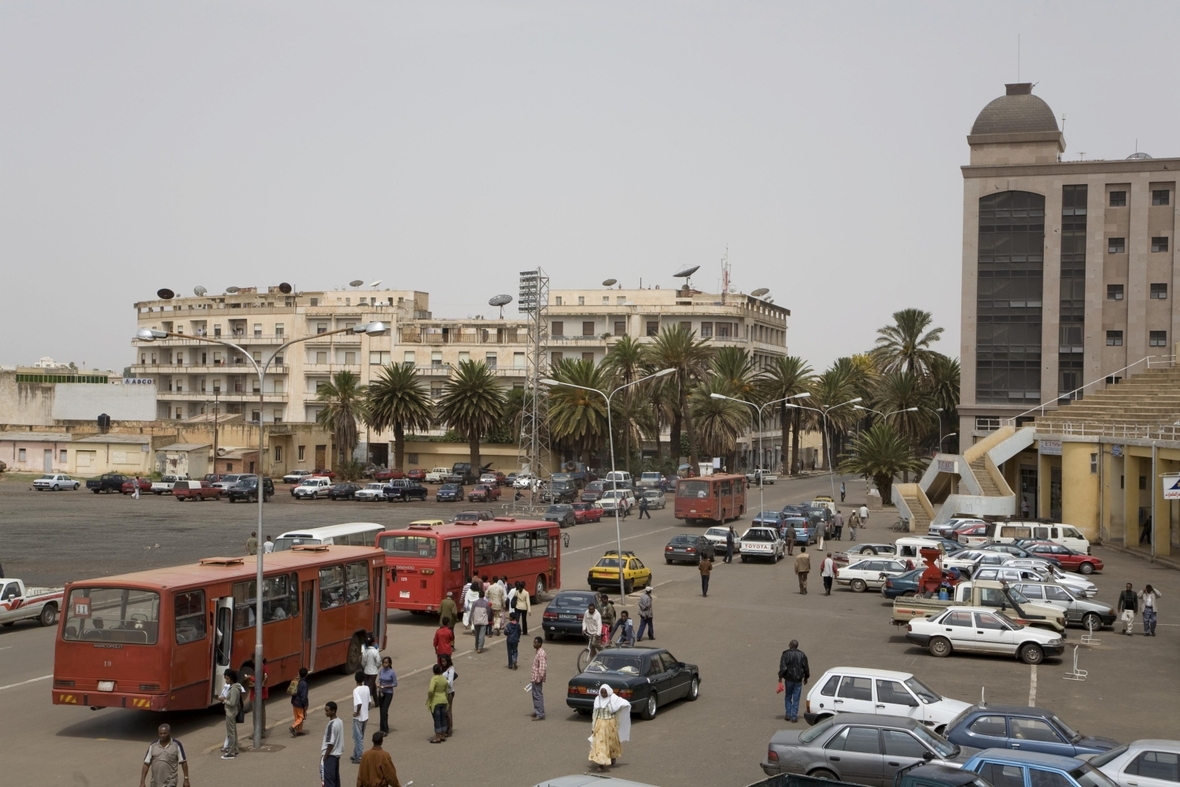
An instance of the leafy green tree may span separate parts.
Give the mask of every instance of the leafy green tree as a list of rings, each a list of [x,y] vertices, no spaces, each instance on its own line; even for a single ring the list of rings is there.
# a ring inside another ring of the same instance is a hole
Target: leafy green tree
[[[887,372],[903,370],[923,377],[927,374],[935,352],[930,346],[940,339],[943,332],[942,327],[930,328],[933,321],[932,313],[912,308],[893,313],[894,324],[880,328],[873,352],[882,371]]]
[[[838,467],[841,473],[854,473],[872,478],[885,504],[892,504],[892,487],[894,478],[899,474],[907,472],[920,472],[925,466],[925,461],[914,454],[912,444],[888,423],[880,422],[860,434],[854,442],[852,454],[844,459]]]
[[[943,433],[955,431],[955,427],[958,423],[958,407],[960,392],[960,364],[958,360],[936,353],[932,359],[927,380],[929,400],[932,407],[937,410],[942,409],[939,413],[939,433],[932,437],[937,441]],[[946,440],[946,446],[937,446],[936,450],[944,449],[953,453],[958,453],[958,437]]]
[[[814,374],[812,368],[799,356],[777,357],[764,371],[760,383],[761,400],[771,402],[808,391]],[[788,402],[782,402],[774,407],[778,410],[782,444],[784,453],[784,471],[797,474],[800,469],[799,451],[801,416],[806,411],[787,407]],[[790,461],[786,460],[788,446],[790,446]],[[809,404],[806,399],[798,403],[805,405]],[[788,443],[788,431],[792,439]]]
[[[706,340],[696,340],[694,331],[684,325],[664,326],[655,340],[645,346],[646,362],[657,370],[667,368],[676,369],[675,374],[668,377],[670,383],[673,379],[678,386],[676,404],[671,427],[671,444],[674,448],[680,444],[681,426],[687,434],[689,461],[694,464],[699,458],[694,425],[688,405],[688,395],[694,383],[705,377],[713,353]]]
[[[716,350],[711,362],[711,377],[720,378],[731,393],[727,394],[736,398],[749,401],[755,398],[758,392],[759,372],[748,351],[744,348],[733,346],[724,346]]]
[[[337,449],[339,462],[351,461],[359,441],[357,422],[364,419],[366,412],[366,391],[357,375],[349,371],[340,371],[335,374],[329,382],[320,387],[317,393],[317,401],[323,403],[324,407],[317,413],[316,422],[327,428],[331,433]]]
[[[644,348],[641,343],[629,336],[624,336],[608,348],[604,363],[607,367],[613,370],[618,380],[617,385],[625,385],[643,376],[646,372],[643,365],[644,359]]]
[[[602,394],[562,385],[553,386],[549,389],[548,422],[551,439],[582,457],[582,461],[589,463],[592,453],[605,446],[608,430],[608,423],[606,395],[610,392],[614,373],[604,365],[581,359],[562,359],[551,368],[551,375],[555,380],[592,389]]]
[[[732,397],[734,393],[730,380],[714,375],[698,384],[689,395],[689,406],[697,429],[701,448],[705,451],[707,456],[726,457],[728,467],[736,472],[736,447],[738,438],[748,430],[753,416],[751,408],[739,402],[713,398],[710,394],[717,393]]]
[[[483,361],[464,360],[444,386],[443,394],[438,402],[438,416],[457,432],[463,436],[469,445],[472,472],[478,473],[480,468],[480,442],[483,437],[493,432],[504,415],[505,395],[498,379]]]
[[[379,432],[388,430],[394,433],[394,460],[393,467],[404,470],[405,438],[406,430],[424,431],[430,427],[433,409],[429,391],[425,388],[413,364],[387,364],[379,370],[377,379],[368,388],[366,422],[370,428]]]
[[[845,432],[859,417],[859,411],[854,410],[852,405],[844,404],[857,396],[851,367],[846,363],[842,364],[838,361],[830,368],[812,380],[810,400],[803,405],[814,408],[827,414],[826,422],[821,413],[808,413],[810,422],[820,429],[822,434],[823,466],[830,467],[829,458],[835,459],[829,443]]]

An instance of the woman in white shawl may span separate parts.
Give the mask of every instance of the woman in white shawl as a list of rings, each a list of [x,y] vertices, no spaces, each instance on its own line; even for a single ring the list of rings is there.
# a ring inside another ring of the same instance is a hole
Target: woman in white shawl
[[[616,695],[610,686],[602,685],[595,700],[592,713],[593,732],[589,740],[591,747],[589,758],[599,772],[605,771],[607,765],[613,765],[622,752],[621,742],[629,741],[630,725],[630,703]]]

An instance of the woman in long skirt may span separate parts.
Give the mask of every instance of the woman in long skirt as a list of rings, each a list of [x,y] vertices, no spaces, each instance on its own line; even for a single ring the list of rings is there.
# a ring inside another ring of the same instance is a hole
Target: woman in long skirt
[[[589,758],[599,772],[604,771],[607,765],[613,765],[622,753],[621,742],[629,741],[630,725],[630,703],[614,694],[612,688],[604,684],[594,702],[592,716],[593,732],[589,739],[591,746]]]

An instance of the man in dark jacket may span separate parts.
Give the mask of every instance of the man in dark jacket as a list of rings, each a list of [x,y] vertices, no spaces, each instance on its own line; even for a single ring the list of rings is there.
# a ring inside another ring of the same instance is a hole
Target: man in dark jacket
[[[734,551],[735,543],[737,536],[732,526],[730,526],[727,531],[726,536],[726,555],[724,561],[726,563],[732,563]]]
[[[784,688],[785,700],[785,719],[796,723],[802,686],[808,683],[810,676],[810,672],[807,657],[798,647],[798,640],[792,640],[789,644],[789,648],[781,654],[778,676]]]
[[[1137,595],[1133,590],[1132,583],[1126,583],[1125,590],[1120,593],[1117,608],[1124,626],[1124,633],[1127,635],[1132,635],[1135,618],[1138,611],[1138,599]]]

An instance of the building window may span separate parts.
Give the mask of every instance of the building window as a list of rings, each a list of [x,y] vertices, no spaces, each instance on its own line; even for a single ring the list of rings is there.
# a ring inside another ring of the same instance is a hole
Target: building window
[[[1126,200],[1126,191],[1112,191],[1109,193],[1110,201],[1110,207],[1125,207],[1127,203]]]
[[[253,423],[258,423],[260,419],[260,411],[252,410],[251,413],[251,419]]]
[[[608,305],[610,301],[608,295],[604,295],[603,297],[602,295],[602,301],[603,305]]]
[[[67,462],[67,450],[63,449],[60,452],[59,462],[63,464]]]
[[[327,364],[328,360],[326,351],[316,351],[315,364]]]
[[[431,363],[432,367],[441,367],[443,364],[442,354],[441,351],[432,351],[431,358]]]
[[[1151,251],[1156,253],[1161,252],[1167,252],[1169,249],[1169,241],[1168,237],[1153,237],[1151,243]]]
[[[492,351],[485,354],[485,364],[490,369],[496,369],[498,362],[498,355]]]
[[[551,364],[555,365],[559,364],[563,359],[563,352],[553,352],[551,355]]]
[[[275,336],[280,337],[284,336],[284,332],[285,328],[284,323],[275,323]]]
[[[313,297],[311,298],[310,299],[310,306],[314,307],[319,305],[319,300],[317,297]]]
[[[356,352],[345,352],[344,357],[344,363],[348,365],[355,365],[357,362],[356,356]]]
[[[299,462],[305,461],[306,447],[305,445],[299,445],[297,448],[297,458]]]
[[[595,323],[592,321],[584,321],[582,324],[582,335],[585,337],[591,337],[595,335]]]
[[[316,328],[316,334],[318,335],[323,334],[327,332],[327,323],[317,323]]]
[[[1098,470],[1098,457],[1097,453],[1090,453],[1090,470],[1091,474],[1097,474]]]
[[[1168,285],[1165,283],[1152,283],[1150,286],[1150,299],[1166,300],[1168,297]]]
[[[1119,237],[1113,237],[1108,239],[1108,253],[1113,254],[1120,254],[1125,253],[1125,238]]]
[[[646,326],[646,336],[657,336],[659,332],[659,325],[658,321],[647,321]]]
[[[1147,490],[1147,478],[1144,474],[1139,477],[1139,490]]]
[[[18,450],[18,462],[26,462],[26,449],[22,448]]]
[[[564,336],[564,325],[563,321],[553,321],[551,329],[551,335],[556,336]]]
[[[625,321],[614,321],[613,332],[615,336],[622,336],[626,334]]]
[[[585,304],[585,300],[584,296],[578,296],[578,305],[580,306],[584,306]]]
[[[582,352],[582,360],[586,362],[593,363],[594,361],[594,352]]]
[[[387,351],[370,351],[369,356],[369,361],[370,365],[386,365],[390,363],[391,357],[391,353]]]
[[[275,446],[273,450],[274,458],[274,462],[282,462],[282,446]],[[276,422],[282,419],[276,417]],[[280,411],[275,411],[277,415]]]
[[[1153,190],[1152,195],[1152,206],[1165,206],[1170,204],[1170,193],[1168,189],[1163,189],[1161,190]]]
[[[733,328],[732,324],[724,322],[718,322],[716,325],[716,336],[719,338],[729,338],[731,335],[731,331]],[[732,335],[736,336],[736,330]]]
[[[993,431],[1000,429],[1000,419],[997,417],[991,417],[977,416],[975,419],[975,427],[976,431]]]
[[[1108,385],[1115,385],[1121,382],[1122,377],[1118,376],[1107,376],[1105,379],[1105,383]]]
[[[513,352],[513,364],[514,368],[527,368],[525,352]]]
[[[410,464],[418,464],[419,462],[418,453],[408,453],[406,456],[406,461]]]
[[[253,333],[255,338],[258,338],[262,336],[262,324],[258,323],[253,325]]]
[[[470,351],[459,351],[457,360],[459,364],[470,361]]]
[[[1107,286],[1107,299],[1110,300],[1120,301],[1124,299],[1124,285],[1120,284],[1111,284]]]
[[[555,305],[559,306],[563,305],[563,297],[561,296],[555,296]]]
[[[1123,331],[1106,331],[1106,346],[1123,346]]]
[[[711,338],[713,335],[713,322],[701,322],[700,335],[703,338]]]
[[[1167,343],[1167,331],[1149,331],[1149,346],[1156,347],[1164,347]]]
[[[411,365],[415,364],[415,357],[416,359],[415,351],[404,351],[403,360],[403,364],[407,365]]]

